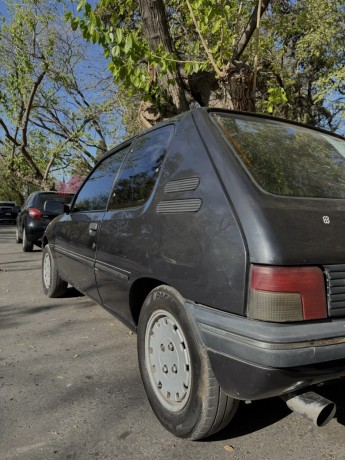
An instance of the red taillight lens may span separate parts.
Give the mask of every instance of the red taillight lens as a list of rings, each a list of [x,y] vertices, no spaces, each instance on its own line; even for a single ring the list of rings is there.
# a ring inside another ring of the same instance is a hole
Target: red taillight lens
[[[34,220],[38,220],[42,218],[42,212],[35,208],[28,208],[28,213],[30,217]]]
[[[322,271],[317,267],[278,267],[253,265],[251,269],[251,276],[250,291],[248,307],[248,316],[257,319],[272,321],[295,321],[327,318],[327,313],[325,287],[324,279]]]

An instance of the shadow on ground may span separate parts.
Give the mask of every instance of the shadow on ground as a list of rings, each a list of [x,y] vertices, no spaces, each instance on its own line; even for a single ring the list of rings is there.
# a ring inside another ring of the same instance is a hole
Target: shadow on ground
[[[230,424],[220,432],[206,439],[205,441],[223,441],[232,438],[232,439],[244,436],[256,432],[276,423],[291,414],[290,410],[282,399],[276,397],[264,400],[254,401],[249,404],[241,402],[237,412]],[[311,390],[332,401],[336,404],[337,408],[335,417],[339,423],[345,426],[345,404],[344,399],[345,383],[345,379],[340,379],[333,383],[329,383],[317,388]]]

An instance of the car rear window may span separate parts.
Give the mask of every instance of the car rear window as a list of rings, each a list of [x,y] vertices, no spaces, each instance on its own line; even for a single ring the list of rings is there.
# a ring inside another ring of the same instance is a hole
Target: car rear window
[[[2,201],[1,203],[0,201],[0,206],[3,207],[13,207],[17,205],[13,202],[8,202]]]
[[[218,113],[213,113],[212,116],[235,148],[244,166],[260,187],[273,194],[288,196],[324,198],[345,198],[345,141],[340,138],[322,133],[308,128],[274,120]]]
[[[34,200],[34,205],[43,207],[45,201],[57,201],[65,204],[69,204],[71,201],[74,195],[73,194],[69,194],[47,193],[37,194]]]

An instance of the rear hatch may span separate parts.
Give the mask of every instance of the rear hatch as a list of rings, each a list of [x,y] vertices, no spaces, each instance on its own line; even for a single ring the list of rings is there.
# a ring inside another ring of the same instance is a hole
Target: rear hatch
[[[30,208],[31,209],[39,211],[40,215],[39,219],[44,219],[48,223],[56,217],[55,215],[51,215],[47,214],[44,210],[44,203],[47,201],[55,201],[60,202],[64,204],[68,204],[73,200],[74,194],[65,193],[51,192],[41,192],[36,195],[34,200]]]
[[[279,120],[256,116],[224,113],[220,112],[212,115],[216,122],[221,128],[238,161],[247,174],[242,186],[241,193],[231,195],[247,242],[250,263],[280,267],[315,266],[320,268],[324,274],[327,285],[328,316],[345,316],[345,142],[343,138],[318,130]]]

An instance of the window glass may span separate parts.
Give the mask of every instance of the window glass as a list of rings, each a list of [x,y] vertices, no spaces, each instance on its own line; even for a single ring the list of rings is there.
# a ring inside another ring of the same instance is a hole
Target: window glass
[[[237,152],[247,169],[260,186],[271,193],[285,196],[335,198],[345,198],[345,141],[341,139],[307,128],[273,120],[229,115],[220,113],[212,115],[227,137],[235,147]]]
[[[148,133],[139,137],[134,144],[121,170],[117,181],[114,190],[109,207],[113,209],[136,207],[143,205],[149,198],[156,182],[160,169],[165,156],[170,138],[174,128],[170,125]]]
[[[74,196],[74,194],[45,193],[41,193],[36,195],[32,203],[32,205],[43,208],[45,201],[56,201],[60,202],[64,204],[69,204]]]
[[[73,207],[73,211],[89,211],[102,210],[106,209],[108,198],[111,191],[116,174],[125,156],[128,151],[129,147],[127,147],[115,153],[101,162],[84,184],[79,192]]]

